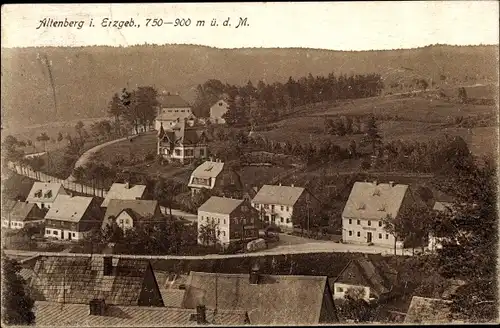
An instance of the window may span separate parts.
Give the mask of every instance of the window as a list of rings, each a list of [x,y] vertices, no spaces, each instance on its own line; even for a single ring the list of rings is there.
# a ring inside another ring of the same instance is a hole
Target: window
[[[349,231],[349,236],[352,236],[352,231]]]
[[[284,206],[280,206],[281,211],[285,210],[284,209]]]
[[[125,219],[125,224],[129,224],[129,219]]]
[[[285,222],[284,221],[284,218],[282,216],[281,218],[281,223]]]
[[[226,219],[223,220],[224,226],[226,223]]]
[[[181,151],[179,149],[175,149],[175,154],[176,156],[180,156],[181,155]]]
[[[357,235],[357,237],[360,237],[360,232],[358,230]]]
[[[289,211],[289,207],[287,205],[286,210],[287,211]]]
[[[184,113],[185,111],[186,110],[182,110],[180,111]]]
[[[48,229],[46,229],[45,232],[45,234],[50,234],[50,230]]]
[[[383,234],[379,233],[379,239],[382,239],[382,235]]]
[[[269,205],[267,204],[265,204],[264,207],[265,209],[269,209]]]
[[[378,227],[382,227],[382,221],[379,221],[378,225],[380,226]]]
[[[222,235],[225,236],[226,235],[225,231],[222,231]]]
[[[185,152],[185,156],[193,156],[194,152],[192,149],[186,149]]]
[[[290,223],[290,219],[288,217],[286,220],[286,223]]]
[[[275,209],[275,205],[271,205],[271,210],[274,210]]]
[[[372,221],[368,220],[368,226],[371,226],[371,222]]]
[[[76,237],[76,233],[73,232],[72,235],[74,237]]]
[[[199,150],[200,156],[205,156],[204,153],[204,149],[201,149]]]
[[[352,219],[349,219],[349,224],[352,224]]]
[[[121,219],[119,221],[120,225],[123,225],[124,221],[125,220]]]
[[[221,232],[219,229],[217,232],[217,236],[220,236]]]
[[[338,293],[339,293],[343,292],[343,288],[341,287],[337,287],[336,289]]]
[[[388,239],[389,235],[387,233],[385,237],[387,238],[385,239]]]
[[[58,231],[53,231],[53,235],[58,235]]]
[[[357,225],[360,225],[361,224],[359,219],[358,221],[357,219]]]
[[[221,102],[219,102],[219,106],[223,106],[223,103]]]
[[[241,205],[241,211],[243,212],[247,212],[247,207],[243,205],[242,207]]]

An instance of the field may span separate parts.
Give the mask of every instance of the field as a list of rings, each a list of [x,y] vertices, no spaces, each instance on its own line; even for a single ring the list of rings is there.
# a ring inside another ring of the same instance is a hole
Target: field
[[[156,157],[156,142],[157,140],[156,133],[146,133],[148,134],[141,135],[131,140],[127,140],[115,143],[104,148],[98,151],[93,155],[92,160],[110,164],[120,157],[124,158],[128,160],[135,158],[144,160],[148,155]]]

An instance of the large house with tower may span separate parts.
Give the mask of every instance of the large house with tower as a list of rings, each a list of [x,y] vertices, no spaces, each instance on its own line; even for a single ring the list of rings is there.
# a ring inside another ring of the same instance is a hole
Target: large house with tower
[[[188,163],[196,159],[202,159],[208,157],[208,139],[204,131],[203,131],[187,124],[188,118],[180,119],[178,117],[177,122],[174,126],[167,128],[161,124],[158,133],[157,154],[168,160],[169,162],[176,161],[183,163]]]

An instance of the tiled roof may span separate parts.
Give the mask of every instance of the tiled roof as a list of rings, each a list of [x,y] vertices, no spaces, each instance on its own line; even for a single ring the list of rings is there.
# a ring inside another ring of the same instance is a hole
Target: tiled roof
[[[404,321],[405,323],[418,324],[434,324],[451,323],[455,321],[449,317],[450,313],[450,307],[451,301],[444,300],[440,299],[426,298],[418,296],[413,296]]]
[[[327,277],[307,276],[287,276],[261,275],[258,284],[249,284],[249,274],[226,274],[195,272],[191,272],[187,284],[186,294],[183,306],[187,308],[194,308],[198,305],[205,305],[212,310],[217,305],[217,309],[232,309],[247,310],[250,322],[257,325],[284,325],[291,324],[295,325],[318,324],[324,297],[333,297],[324,292],[327,285]]]
[[[182,303],[184,298],[185,293],[185,289],[180,289],[181,284],[185,286],[188,276],[172,273],[167,272],[155,271],[155,275],[162,297],[165,307],[182,307]]]
[[[189,108],[190,106],[188,102],[183,99],[180,95],[172,94],[160,94],[156,97],[159,103],[162,108]]]
[[[276,204],[289,206],[293,206],[301,196],[305,189],[301,187],[284,186],[274,185],[264,185],[258,192],[252,201],[252,202],[262,204]]]
[[[194,120],[196,117],[190,112],[185,111],[185,112],[180,111],[180,112],[171,111],[167,111],[163,112],[162,110],[156,118],[157,121],[165,122],[165,121],[169,122],[180,121],[178,122],[183,121],[187,118],[189,120]]]
[[[5,215],[11,211],[15,206],[17,203],[17,201],[8,199],[6,199],[2,201],[1,208],[2,214]]]
[[[230,214],[244,201],[240,199],[236,199],[221,197],[213,196],[199,207],[198,211],[222,214]]]
[[[354,184],[349,197],[344,208],[342,217],[353,218],[380,219],[386,217],[389,213],[393,218],[397,216],[406,193],[408,189],[408,185],[397,184],[392,186],[389,184],[376,184],[369,182],[356,182]]]
[[[142,198],[146,190],[146,185],[132,185],[125,183],[113,183],[113,184],[108,192],[106,197],[100,207],[107,207],[111,199],[133,200]]]
[[[179,145],[185,145],[190,144],[194,145],[205,141],[204,140],[205,136],[203,131],[196,128],[187,126],[185,121],[181,120],[181,121],[174,125],[173,127],[165,129],[163,133],[163,136],[159,136],[162,142],[170,144],[171,147]]]
[[[103,276],[103,257],[55,257],[41,257],[35,265],[33,278],[30,285],[35,291],[35,300],[55,302],[87,304],[91,300],[97,298],[104,298],[107,304],[124,305],[137,305],[145,274],[150,262],[143,260],[119,259],[114,261],[113,275]]]
[[[13,221],[21,221],[42,220],[44,216],[35,217],[31,217],[29,216],[33,209],[37,207],[37,205],[33,203],[17,202],[16,203],[10,212],[10,219]]]
[[[435,202],[433,209],[433,210],[440,211],[444,211],[450,209],[452,209],[453,203],[445,202]]]
[[[204,178],[216,178],[222,171],[224,167],[224,163],[222,162],[206,161],[200,165],[192,172],[191,177]]]
[[[389,284],[383,276],[379,269],[369,260],[362,258],[351,260],[334,281],[337,282],[355,285],[370,287],[370,293],[377,297],[389,291]]]
[[[111,199],[107,206],[103,222],[103,226],[108,222],[108,218],[112,216],[116,218],[121,212],[125,210],[129,212],[134,220],[139,220],[145,218],[150,218],[157,212],[158,206],[158,201],[154,200],[131,200],[115,199]]]
[[[58,220],[65,221],[78,222],[82,219],[93,200],[93,197],[76,196],[64,195],[59,195],[56,199],[47,213],[45,217],[52,220]]]
[[[67,327],[71,326],[86,327],[168,327],[196,326],[196,310],[190,309],[138,306],[106,306],[105,314],[103,316],[97,315],[89,315],[89,305],[83,304],[65,304],[41,301],[36,301],[35,306],[36,327],[41,326],[52,327],[56,326]],[[216,315],[211,311],[207,310],[206,317],[208,324],[230,326],[244,325],[247,317],[246,311],[233,311],[219,310]]]
[[[54,202],[59,193],[61,189],[64,190],[63,186],[59,183],[35,182],[32,187],[28,196],[26,200],[30,202]]]
[[[22,278],[26,281],[28,282],[32,277],[34,273],[33,270],[34,269],[26,268],[21,268],[21,269],[19,273]]]

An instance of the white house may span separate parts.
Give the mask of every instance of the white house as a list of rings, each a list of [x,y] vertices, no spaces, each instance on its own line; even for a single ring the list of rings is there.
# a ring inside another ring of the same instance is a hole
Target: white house
[[[261,219],[267,223],[273,223],[283,228],[289,229],[293,229],[292,217],[293,213],[297,208],[310,206],[310,209],[319,205],[319,201],[304,188],[294,186],[293,184],[290,186],[284,186],[280,184],[278,185],[264,185],[255,196],[252,201],[254,208],[258,210],[262,217]]]
[[[225,124],[226,122],[223,116],[229,109],[229,105],[228,104],[225,100],[221,99],[211,106],[210,111],[210,122],[216,124]]]
[[[158,114],[155,121],[155,129],[159,131],[162,124],[164,129],[166,128],[173,127],[179,120],[184,121],[186,118],[188,125],[192,126],[195,121],[195,117],[189,104],[181,97],[177,94],[166,93],[159,95],[157,99],[159,103]]]
[[[198,129],[187,125],[186,121],[179,120],[175,125],[165,130],[162,124],[158,133],[157,154],[170,161],[177,161],[183,163],[192,161],[196,159],[205,158],[208,156],[208,140],[204,131]]]
[[[192,195],[199,193],[202,189],[213,190],[219,187],[222,191],[225,188],[232,188],[233,191],[241,191],[243,187],[241,181],[239,174],[219,160],[209,160],[198,166],[192,173],[189,180],[188,187],[190,188]]]
[[[103,229],[113,221],[123,230],[130,229],[138,225],[143,224],[159,222],[161,219],[161,211],[157,200],[141,200],[143,199],[133,200],[111,199],[107,206],[102,225]]]
[[[383,219],[389,215],[395,219],[399,213],[401,208],[409,202],[409,194],[407,185],[388,183],[379,183],[375,182],[355,182],[345,206],[342,215],[342,240],[347,243],[373,244],[383,246],[394,247],[395,237],[384,230]],[[402,244],[398,241],[399,246],[400,248]]]
[[[101,205],[101,207],[107,207],[109,203],[112,199],[125,200],[132,200],[141,199],[144,197],[146,190],[146,185],[133,185],[127,182],[125,183],[113,183],[104,200]]]
[[[212,227],[216,238],[221,245],[226,246],[231,243],[252,240],[258,238],[258,213],[251,205],[249,201],[213,196],[198,208],[198,243],[203,244],[204,242],[201,232],[203,226]]]
[[[58,183],[44,182],[34,182],[34,183],[26,199],[26,202],[31,203],[37,204],[39,208],[50,208],[58,195],[66,195],[67,193],[62,184]]]
[[[29,203],[18,201],[13,201],[9,200],[2,203],[2,227],[6,228],[15,229],[19,229],[32,226],[43,224],[45,214],[37,205],[33,203]]]
[[[59,195],[56,199],[47,213],[45,217],[45,237],[55,238],[61,240],[80,240],[86,238],[93,229],[101,227],[102,219],[102,213],[98,205],[93,197],[89,197],[66,195]]]

